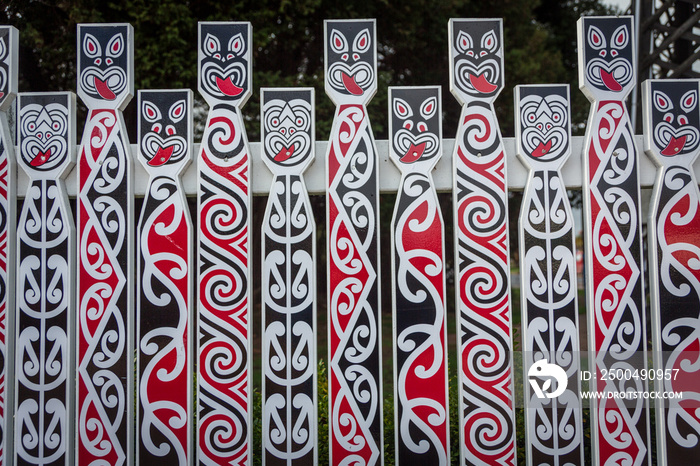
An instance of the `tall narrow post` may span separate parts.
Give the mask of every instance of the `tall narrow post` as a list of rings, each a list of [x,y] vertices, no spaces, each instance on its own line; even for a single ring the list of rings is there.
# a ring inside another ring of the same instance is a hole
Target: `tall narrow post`
[[[315,465],[318,461],[317,434],[317,381],[316,322],[315,223],[308,195],[302,174],[314,159],[314,90],[309,88],[293,89],[267,89],[261,89],[262,154],[263,160],[274,176],[263,221],[262,234],[263,345],[262,350],[263,380],[262,409],[263,465]]]
[[[198,346],[197,385],[198,439],[197,456],[200,464],[220,463],[240,465],[252,465],[252,377],[251,354],[252,347],[251,266],[251,161],[247,138],[240,109],[251,95],[252,29],[250,23],[199,23],[199,91],[211,107],[203,138],[198,166],[198,214],[199,218],[197,274],[198,298]]]
[[[659,168],[650,205],[648,227],[649,276],[654,367],[661,377],[656,377],[655,390],[672,396],[667,399],[656,397],[656,443],[658,465],[700,464],[700,416],[697,410],[700,397],[700,369],[697,364],[700,354],[700,246],[700,194],[693,167],[700,151],[700,80],[652,80],[644,82],[642,90],[645,151]],[[682,398],[674,397],[682,391]]]
[[[0,465],[8,465],[13,463],[12,455],[14,438],[13,419],[14,398],[15,394],[12,384],[14,379],[15,298],[16,228],[16,162],[14,150],[14,136],[10,131],[7,118],[7,112],[11,107],[16,97],[18,84],[18,61],[19,37],[17,29],[11,26],[1,26],[0,31],[0,290],[4,290],[0,294]]]
[[[583,464],[583,431],[580,386],[579,338],[577,285],[573,218],[566,190],[561,175],[561,169],[571,153],[570,105],[568,85],[516,86],[515,91],[515,125],[518,156],[529,172],[519,219],[523,359],[526,442],[527,464],[548,465]]]
[[[578,22],[579,86],[592,104],[586,134],[583,162],[584,237],[590,367],[593,374],[590,384],[590,391],[605,393],[602,398],[591,402],[591,437],[594,464],[617,464],[621,461],[637,464],[648,462],[649,437],[647,401],[643,396],[631,401],[615,395],[632,386],[642,391],[647,389],[646,379],[621,379],[604,376],[612,369],[646,370],[646,329],[642,264],[641,227],[638,157],[629,115],[624,101],[634,87],[636,80],[635,36],[632,17],[582,17]]]
[[[379,226],[377,154],[366,106],[377,90],[376,25],[374,20],[328,21],[324,23],[326,78],[325,86],[327,94],[337,106],[329,141],[327,157],[328,305],[329,351],[329,406],[330,464],[339,465],[351,462],[362,465],[375,465],[381,462],[383,451],[383,432],[381,366],[381,326],[379,268]]]
[[[441,93],[439,87],[394,88],[389,87],[389,115],[390,156],[402,174],[392,221],[392,272],[394,364],[394,393],[396,440],[396,464],[414,464],[447,465],[450,459],[449,448],[447,349],[444,252],[444,225],[431,172],[442,154],[441,133]]]
[[[514,463],[516,454],[512,356],[512,321],[509,295],[510,279],[506,169],[506,156],[493,104],[504,84],[502,19],[451,19],[449,23],[450,89],[462,106],[453,159],[455,240],[456,298],[459,388],[460,456],[462,465],[504,463]]]
[[[75,303],[75,227],[63,181],[75,161],[75,94],[61,93],[20,93],[18,106],[19,150],[17,161],[29,178],[29,184],[22,207],[17,229],[15,387],[15,465],[61,465],[70,466],[74,464],[74,432],[75,366],[74,351]]]
[[[133,337],[134,294],[132,157],[122,112],[133,96],[133,28],[127,24],[104,24],[100,25],[78,25],[78,94],[89,110],[77,161],[79,192],[77,203],[78,268],[77,279],[78,302],[77,351],[78,382],[77,389],[77,464],[86,465],[103,462],[114,465],[133,464],[133,398],[134,368]]]
[[[145,465],[183,466],[192,463],[193,385],[192,327],[190,320],[192,293],[193,232],[188,206],[181,183],[180,176],[190,162],[192,142],[192,92],[188,90],[168,90],[164,91],[138,91],[138,133],[139,137],[138,158],[150,176],[137,229],[137,347],[138,393],[137,434],[139,440],[136,463]]]

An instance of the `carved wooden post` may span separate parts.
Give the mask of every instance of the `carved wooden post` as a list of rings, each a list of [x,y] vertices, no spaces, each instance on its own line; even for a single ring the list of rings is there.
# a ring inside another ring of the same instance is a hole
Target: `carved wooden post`
[[[75,125],[75,94],[65,93],[20,93],[18,108],[19,149],[18,162],[29,178],[30,182],[21,211],[17,234],[16,299],[16,349],[15,463],[19,465],[41,464],[70,466],[74,464],[74,429],[75,361],[73,352],[75,317],[75,228],[63,180],[74,163]]]
[[[700,369],[697,364],[700,353],[700,244],[700,194],[692,165],[700,152],[700,80],[653,80],[643,83],[645,151],[659,168],[650,206],[648,226],[650,287],[655,369],[664,376],[656,379],[655,390],[668,393],[683,392],[683,399],[656,399],[657,459],[659,464],[700,464],[700,416],[697,410],[700,393]]]
[[[190,161],[192,141],[192,116],[191,112],[192,92],[188,90],[168,90],[164,91],[139,91],[138,98],[139,119],[139,160],[149,174],[149,181],[138,226],[137,261],[138,290],[137,297],[137,335],[138,399],[137,435],[140,441],[137,451],[137,463],[145,465],[185,465],[190,463],[192,456],[192,383],[193,359],[191,351],[192,333],[190,322],[190,308],[192,304],[192,227],[187,204],[179,177]]]
[[[133,96],[133,28],[127,24],[106,24],[102,25],[78,25],[78,94],[89,110],[78,159],[79,194],[77,200],[78,265],[77,282],[78,298],[77,354],[78,376],[77,418],[78,422],[76,451],[78,464],[87,465],[102,461],[114,465],[133,463],[133,346],[133,301],[134,295],[132,159],[122,112]]]
[[[456,280],[456,292],[460,427],[460,450],[461,464],[488,464],[514,461],[516,454],[512,372],[512,325],[509,295],[510,279],[507,215],[506,157],[493,103],[503,87],[503,61],[502,20],[463,20],[451,19],[449,23],[450,85],[453,95],[463,106],[453,155]]]
[[[450,461],[449,448],[446,315],[444,263],[444,225],[431,173],[441,155],[441,93],[439,87],[396,88],[389,87],[389,114],[390,156],[402,174],[392,221],[393,320],[396,447],[396,463],[446,465]]]
[[[198,287],[198,397],[198,463],[251,464],[252,446],[251,428],[252,424],[251,349],[252,336],[251,279],[250,251],[251,197],[250,151],[240,110],[251,94],[251,23],[199,23],[199,91],[211,107],[203,138],[198,170]]]
[[[522,344],[524,356],[525,400],[526,451],[528,464],[583,464],[583,431],[580,392],[580,377],[577,286],[573,217],[560,170],[571,153],[571,139],[568,84],[544,86],[516,86],[515,91],[515,125],[518,156],[529,172],[519,219],[522,323],[523,321]]]
[[[263,462],[267,465],[316,464],[318,460],[317,442],[316,371],[316,322],[315,223],[302,174],[314,159],[314,89],[261,89],[262,159],[274,175],[262,227],[262,280],[263,344],[262,348],[263,382],[262,406]]]
[[[14,137],[10,133],[6,113],[14,102],[18,86],[18,53],[19,37],[17,29],[11,26],[0,26],[0,291],[0,376],[0,464],[12,464],[12,447],[14,440],[13,418],[14,392],[12,385],[14,378],[14,361],[15,287],[16,241],[16,162],[14,150]]]
[[[336,466],[351,461],[363,465],[379,464],[383,451],[383,417],[382,413],[380,289],[379,276],[379,244],[377,152],[366,108],[377,88],[376,55],[376,26],[374,20],[352,20],[348,21],[324,21],[326,78],[325,91],[337,106],[328,146],[327,161],[327,209],[328,261],[329,383],[330,463]]]
[[[636,82],[635,38],[632,17],[582,17],[578,22],[579,86],[592,103],[583,158],[584,164],[583,186],[586,275],[590,366],[593,373],[590,384],[590,391],[613,393],[624,392],[630,385],[641,391],[646,390],[646,380],[603,380],[603,374],[612,369],[646,369],[646,334],[642,264],[640,202],[637,154],[629,116],[624,101]],[[600,465],[625,461],[635,465],[647,462],[649,439],[647,403],[643,396],[631,401],[617,397],[596,400],[591,403],[591,435],[594,462]]]

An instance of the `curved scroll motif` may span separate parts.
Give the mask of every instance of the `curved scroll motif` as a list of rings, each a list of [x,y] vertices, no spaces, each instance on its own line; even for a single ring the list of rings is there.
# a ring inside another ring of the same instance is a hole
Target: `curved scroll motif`
[[[519,223],[521,267],[521,303],[523,311],[523,331],[524,371],[530,383],[525,385],[525,417],[528,464],[583,464],[583,431],[580,396],[577,282],[575,267],[574,226],[570,205],[560,172],[562,166],[571,153],[569,106],[569,90],[567,85],[549,86],[517,86],[515,90],[516,112],[516,139],[519,157],[530,172],[523,199]],[[561,371],[562,377],[553,382],[550,373],[539,375],[537,371],[541,366],[551,366]]]
[[[12,413],[14,401],[14,390],[7,383],[14,380],[14,330],[15,288],[15,274],[12,270],[16,261],[16,227],[16,162],[13,143],[10,134],[6,111],[13,103],[17,92],[18,70],[18,31],[12,26],[1,26],[0,31],[0,461],[4,464],[11,464],[12,460],[11,454],[12,448],[6,448],[7,445],[13,445],[14,433],[12,426]]]
[[[80,93],[90,109],[79,154],[78,165],[79,194],[77,200],[78,252],[78,273],[77,278],[79,323],[78,330],[78,411],[77,452],[79,465],[102,461],[116,465],[125,464],[133,451],[133,402],[129,401],[133,392],[133,281],[128,280],[133,274],[133,239],[132,228],[133,210],[130,151],[122,114],[116,104],[125,105],[130,101],[133,84],[128,82],[133,66],[127,59],[131,54],[133,31],[129,25],[78,25],[80,77],[78,81]],[[112,80],[118,85],[109,87]],[[109,79],[118,75],[120,79]]]
[[[192,258],[192,228],[187,204],[178,176],[189,161],[192,137],[191,90],[139,91],[139,159],[150,175],[149,182],[138,226],[137,261],[138,290],[137,295],[137,313],[138,420],[137,434],[139,441],[136,458],[141,464],[188,465],[192,454],[192,354],[190,348],[192,337],[189,311],[192,300],[191,262]]]
[[[252,412],[251,367],[252,315],[250,303],[251,249],[249,229],[251,217],[250,156],[245,129],[239,108],[249,95],[249,71],[251,27],[249,23],[199,23],[200,65],[200,90],[212,106],[203,137],[198,168],[199,191],[198,196],[199,229],[198,234],[198,392],[198,458],[200,463],[252,464],[251,420]]]
[[[453,20],[449,22],[451,81],[452,94],[463,104],[455,147],[454,162],[454,204],[456,249],[458,359],[460,386],[460,448],[461,464],[514,464],[516,455],[512,370],[512,330],[509,294],[510,278],[507,217],[506,158],[493,104],[503,85],[502,24],[500,20]]]
[[[582,17],[578,23],[579,45],[579,85],[594,105],[587,128],[584,156],[584,199],[586,280],[589,315],[589,349],[596,374],[589,385],[592,392],[623,392],[628,388],[646,391],[646,380],[609,380],[600,383],[602,371],[612,369],[646,369],[646,334],[642,264],[640,204],[637,156],[631,124],[624,100],[636,83],[635,40],[632,17]],[[592,439],[594,455],[598,464],[642,463],[647,461],[649,440],[648,404],[643,397],[633,400],[614,398],[592,402]]]
[[[15,464],[73,465],[74,417],[73,413],[75,360],[71,344],[74,328],[75,229],[62,179],[73,163],[72,153],[66,149],[74,144],[75,95],[71,93],[52,94],[20,94],[18,107],[20,135],[18,161],[31,180],[23,204],[17,231],[16,331],[15,432]],[[37,167],[30,163],[37,160],[46,162]]]
[[[329,385],[331,464],[337,465],[352,462],[361,465],[374,465],[380,462],[383,449],[382,418],[381,350],[379,259],[379,246],[377,152],[366,108],[369,98],[342,94],[343,72],[347,75],[362,75],[361,70],[369,70],[367,79],[358,80],[368,86],[376,86],[376,66],[371,57],[376,51],[374,36],[375,21],[326,21],[326,55],[329,59],[328,65],[329,86],[336,91],[329,91],[338,105],[331,132],[328,152],[327,207],[330,350]],[[351,53],[350,48],[360,48],[363,52],[353,67],[357,72],[348,71],[343,56]]]
[[[700,459],[700,419],[697,408],[700,397],[700,370],[697,365],[700,351],[700,269],[697,263],[700,258],[700,194],[692,166],[700,151],[700,83],[696,80],[650,80],[643,84],[645,150],[660,169],[652,197],[649,221],[649,265],[653,340],[657,350],[654,354],[655,368],[670,371],[674,376],[662,382],[661,390],[668,392],[683,392],[683,399],[657,400],[657,454],[660,464],[697,463]]]
[[[315,293],[316,289],[315,258],[315,222],[302,174],[313,159],[314,126],[313,115],[314,89],[261,89],[263,160],[274,175],[262,228],[263,310],[263,420],[263,452],[265,464],[315,464],[318,460],[317,446]]]
[[[449,459],[446,318],[444,262],[444,227],[436,191],[430,174],[441,154],[441,132],[440,87],[410,88],[397,88],[389,87],[390,156],[401,171],[402,176],[392,221],[392,260],[394,300],[393,307],[394,333],[396,446],[397,463],[446,465]],[[429,139],[437,142],[432,146],[423,142]],[[404,139],[411,141],[402,145]]]

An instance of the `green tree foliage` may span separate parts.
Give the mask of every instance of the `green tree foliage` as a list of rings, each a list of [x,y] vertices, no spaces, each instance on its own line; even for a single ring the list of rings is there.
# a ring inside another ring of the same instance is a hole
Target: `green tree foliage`
[[[76,24],[82,22],[130,22],[135,28],[136,88],[196,88],[197,71],[196,54],[197,21],[243,20],[252,22],[254,34],[253,96],[244,109],[248,124],[249,140],[259,139],[259,88],[271,86],[313,86],[316,90],[317,139],[327,139],[335,108],[326,96],[323,85],[323,20],[330,18],[377,18],[379,69],[378,93],[370,103],[369,112],[376,138],[386,138],[387,90],[388,85],[443,85],[444,138],[454,137],[460,108],[449,92],[447,49],[447,23],[450,17],[504,17],[506,87],[496,103],[503,135],[512,136],[513,108],[512,89],[515,84],[559,82],[571,82],[574,101],[574,121],[581,129],[588,109],[588,104],[577,89],[575,42],[575,22],[581,14],[608,14],[598,0],[504,0],[492,3],[473,0],[416,0],[367,2],[352,0],[341,2],[318,0],[250,0],[227,2],[204,0],[185,2],[177,0],[130,0],[123,2],[96,0],[63,1],[51,0],[43,1],[9,0],[3,10],[2,22],[16,26],[20,31],[20,89],[24,91],[75,90]],[[127,112],[127,126],[133,129],[135,112],[132,104]]]

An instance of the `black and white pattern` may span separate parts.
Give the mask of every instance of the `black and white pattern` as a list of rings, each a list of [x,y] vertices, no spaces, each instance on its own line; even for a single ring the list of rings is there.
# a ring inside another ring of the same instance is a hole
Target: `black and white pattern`
[[[523,343],[525,383],[525,417],[528,463],[554,465],[583,464],[583,432],[581,402],[579,398],[580,387],[577,288],[573,223],[571,210],[560,170],[571,153],[569,105],[569,90],[567,85],[517,86],[515,90],[516,114],[516,141],[520,159],[530,172],[523,199],[519,224],[521,268],[521,304],[523,316]],[[544,366],[558,369],[563,376],[555,382],[537,372]]]
[[[377,61],[375,36],[376,30],[375,20],[336,20],[325,22],[325,39],[327,45],[324,50],[326,67],[326,76],[325,85],[326,91],[333,101],[337,103],[351,101],[355,103],[367,103],[377,90],[376,65]]]
[[[263,398],[262,403],[263,461],[268,465],[317,464],[316,351],[316,330],[315,222],[302,174],[313,160],[314,124],[314,89],[261,89],[263,160],[274,175],[262,227],[263,311]]]
[[[75,137],[75,95],[71,93],[48,93],[44,94],[20,94],[18,107],[19,121],[19,147],[18,162],[30,179],[17,230],[16,332],[15,433],[15,464],[73,465],[74,416],[73,412],[75,360],[73,352],[75,252],[75,228],[62,179],[73,164]]]

